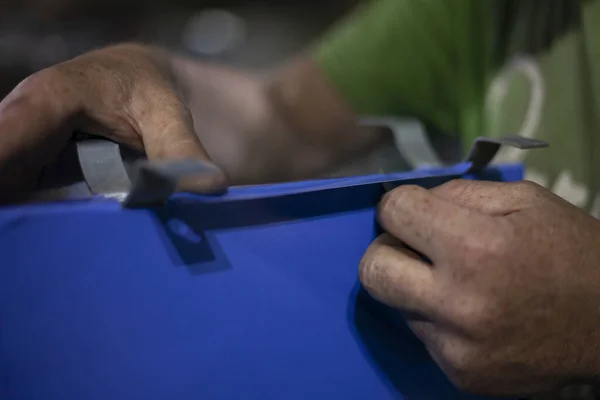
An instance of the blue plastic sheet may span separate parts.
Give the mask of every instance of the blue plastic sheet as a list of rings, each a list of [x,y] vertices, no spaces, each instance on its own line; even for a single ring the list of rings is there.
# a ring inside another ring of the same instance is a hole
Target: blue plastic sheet
[[[151,210],[124,210],[115,202],[101,199],[0,209],[0,398],[4,400],[187,399],[468,399],[475,398],[458,392],[431,360],[422,344],[413,336],[396,313],[373,300],[361,288],[356,275],[360,257],[376,235],[375,207],[383,192],[381,182],[414,183],[432,187],[456,176],[457,168],[392,175],[373,176],[233,189],[223,197],[176,196],[167,206]],[[507,181],[522,179],[520,165],[489,168],[480,178]]]

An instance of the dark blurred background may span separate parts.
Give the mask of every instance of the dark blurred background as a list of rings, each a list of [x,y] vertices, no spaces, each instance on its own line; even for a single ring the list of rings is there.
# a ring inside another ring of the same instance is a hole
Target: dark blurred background
[[[200,58],[205,58],[248,68],[258,68],[269,65],[304,47],[335,20],[355,4],[358,0],[321,0],[317,2],[268,0],[70,0],[0,0],[0,97],[4,97],[20,80],[35,71],[88,50],[119,41],[136,40],[164,45]]]

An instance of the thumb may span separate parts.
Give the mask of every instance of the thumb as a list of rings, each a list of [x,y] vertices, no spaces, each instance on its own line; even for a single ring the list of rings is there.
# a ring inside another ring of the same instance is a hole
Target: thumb
[[[191,159],[208,164],[213,172],[199,176],[188,177],[179,182],[178,190],[199,193],[218,193],[226,190],[228,183],[227,177],[222,169],[214,165],[195,132],[191,115],[187,108],[177,99],[171,101],[161,102],[160,106],[151,108],[154,112],[144,112],[138,123],[139,129],[147,157],[151,160],[172,160]]]

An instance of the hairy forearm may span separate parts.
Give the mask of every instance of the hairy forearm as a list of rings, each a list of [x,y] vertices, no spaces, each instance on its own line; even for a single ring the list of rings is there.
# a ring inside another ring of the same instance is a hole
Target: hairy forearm
[[[224,169],[233,184],[249,184],[304,179],[315,176],[332,168],[348,159],[368,150],[377,142],[378,136],[373,130],[360,127],[354,113],[326,80],[315,63],[308,57],[300,58],[261,77],[247,75],[221,66],[209,65],[178,57],[171,57],[171,63],[174,77],[189,105],[193,115],[196,131],[214,162]]]

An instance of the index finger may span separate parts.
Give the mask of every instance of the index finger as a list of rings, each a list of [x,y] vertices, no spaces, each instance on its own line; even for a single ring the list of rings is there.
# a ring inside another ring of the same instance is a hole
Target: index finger
[[[473,210],[459,206],[443,199],[420,187],[411,185],[404,185],[394,190],[385,195],[379,207],[379,222],[386,231],[428,257],[434,262],[445,259],[458,249],[464,239],[493,229],[490,217]]]
[[[138,118],[138,124],[143,140],[145,151],[149,158],[153,160],[170,159],[190,159],[200,161],[211,167],[212,172],[184,178],[178,182],[178,189],[187,191],[203,193],[218,193],[226,190],[228,181],[223,170],[213,163],[194,130],[192,115],[176,96],[163,95],[160,102],[148,101],[146,105],[147,109],[145,114]]]

